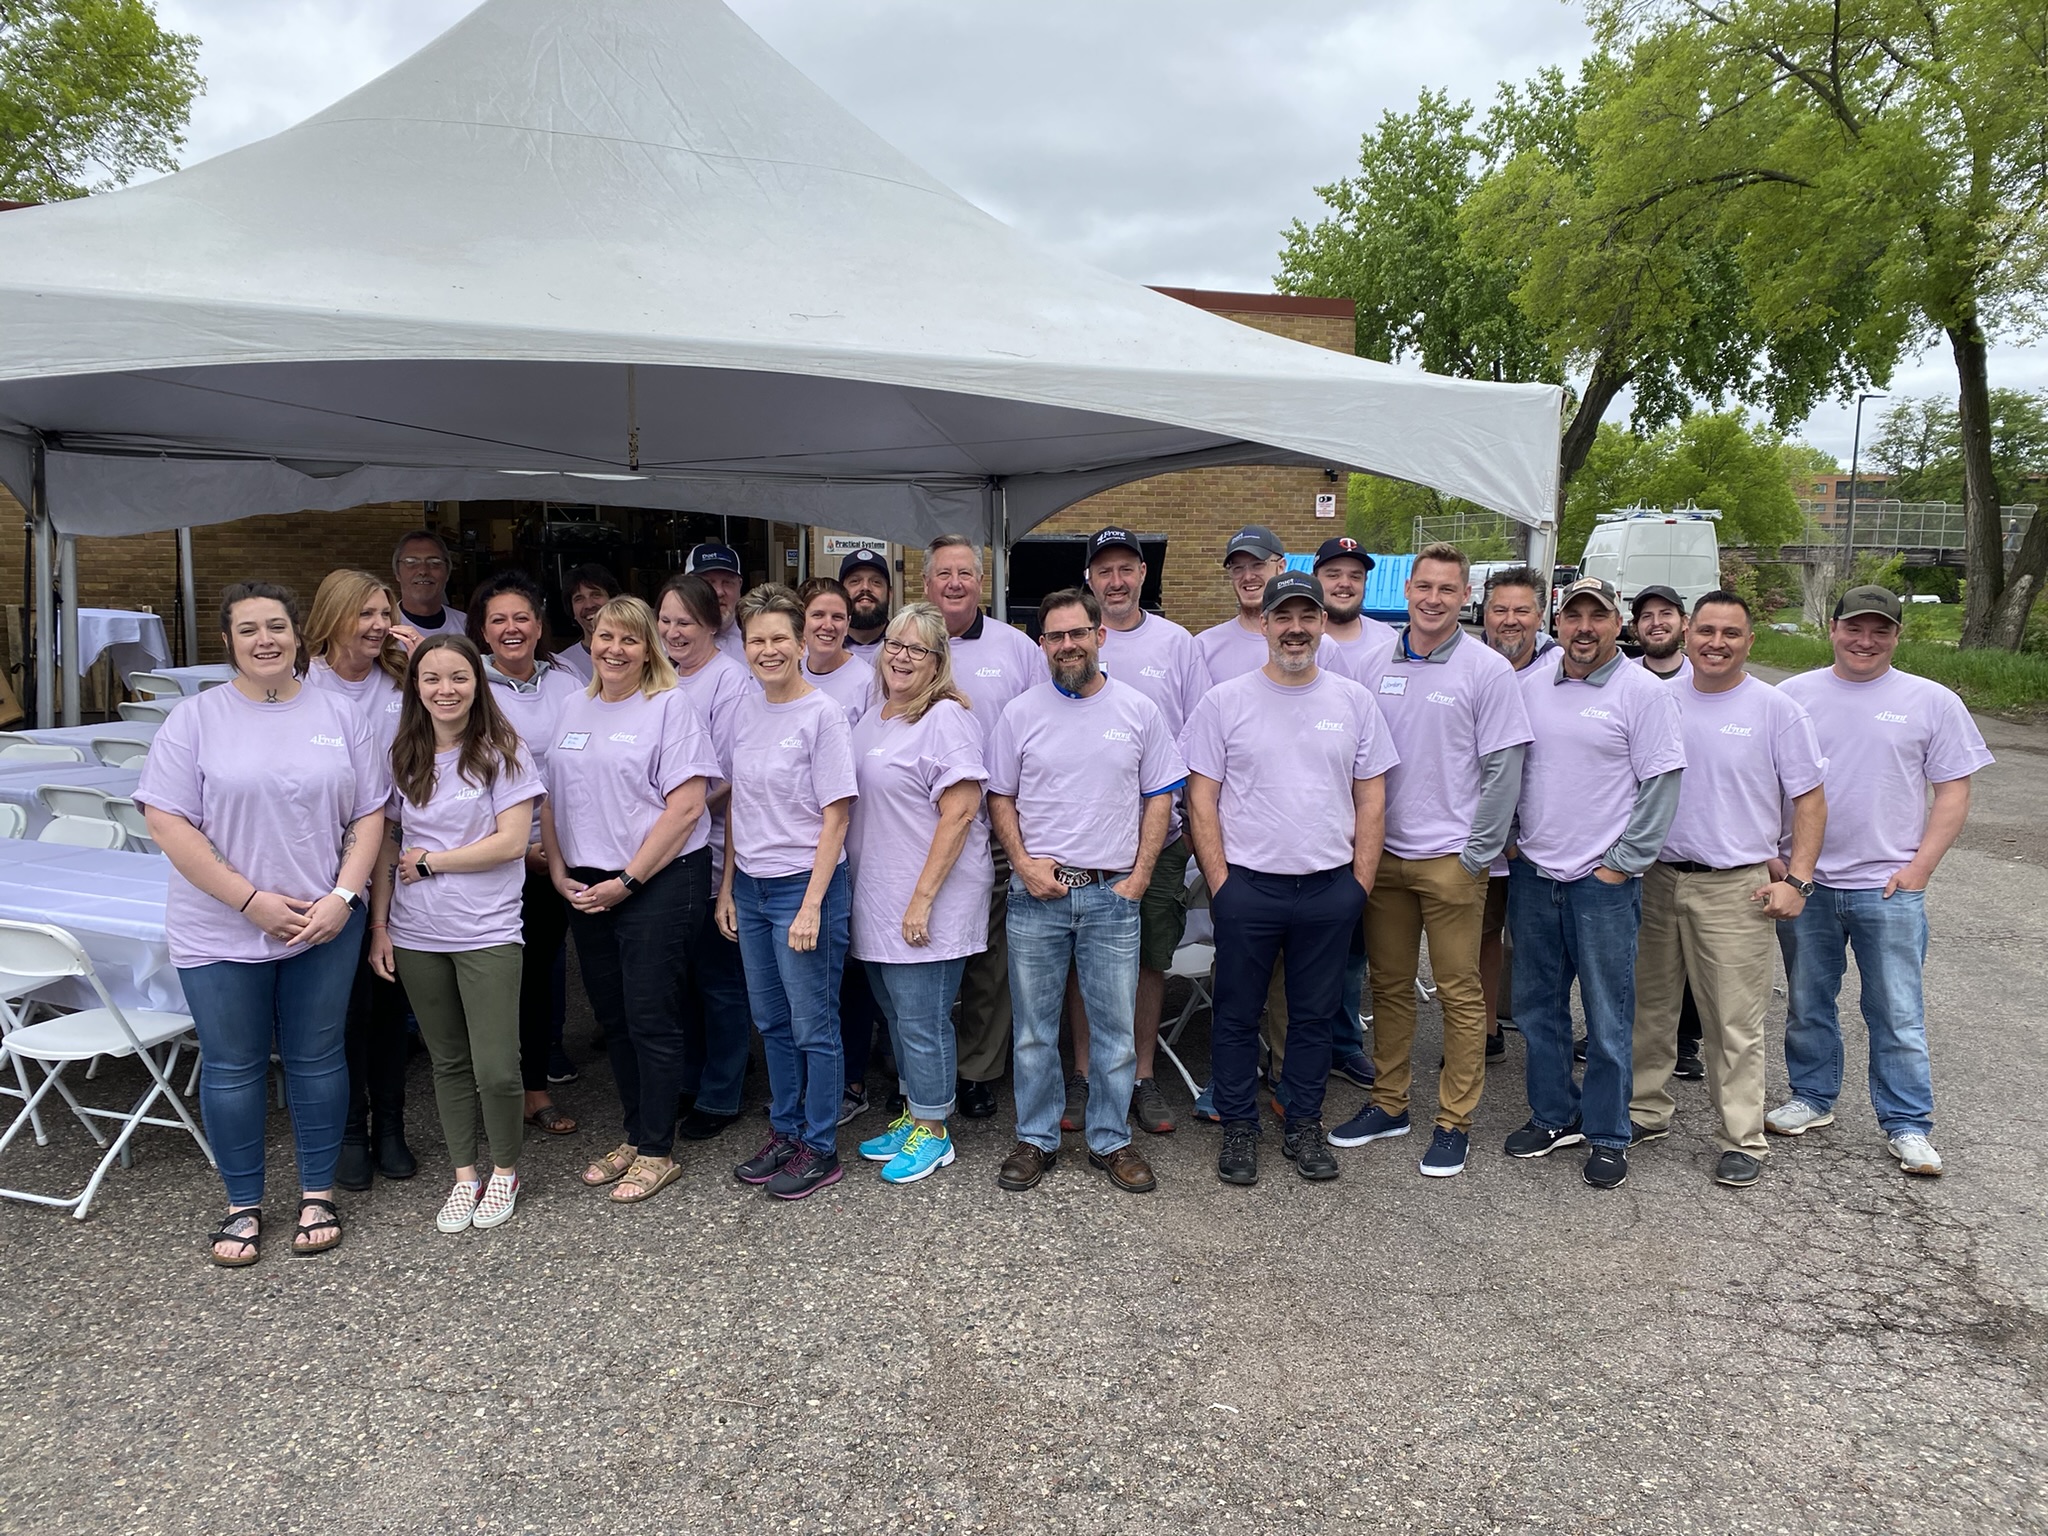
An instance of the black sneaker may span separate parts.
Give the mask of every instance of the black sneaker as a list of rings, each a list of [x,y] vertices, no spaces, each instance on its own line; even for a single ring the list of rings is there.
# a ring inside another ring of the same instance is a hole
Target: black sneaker
[[[580,1075],[579,1070],[563,1049],[558,1045],[551,1048],[545,1075],[549,1085],[558,1086],[578,1081]]]
[[[1295,1163],[1297,1173],[1306,1180],[1325,1181],[1339,1178],[1339,1166],[1326,1140],[1324,1129],[1320,1121],[1304,1122],[1289,1121],[1283,1135],[1283,1156]]]
[[[983,1119],[993,1117],[998,1109],[993,1083],[971,1082],[963,1078],[957,1080],[956,1095],[956,1106],[964,1119]]]
[[[1362,1052],[1355,1052],[1338,1059],[1333,1057],[1331,1076],[1363,1089],[1371,1089],[1375,1080],[1375,1069],[1371,1058]]]
[[[1223,1182],[1243,1186],[1255,1185],[1258,1180],[1257,1152],[1259,1133],[1255,1124],[1230,1125],[1225,1128],[1217,1165],[1218,1178]]]
[[[740,1118],[738,1114],[720,1114],[704,1111],[694,1107],[682,1116],[676,1127],[676,1136],[697,1142],[715,1139]]]
[[[1723,1152],[1718,1161],[1714,1176],[1716,1183],[1732,1187],[1746,1187],[1756,1184],[1761,1177],[1762,1163],[1757,1157],[1738,1150]]]
[[[736,1166],[733,1171],[737,1178],[749,1184],[762,1185],[772,1180],[797,1153],[799,1146],[798,1140],[772,1133],[754,1157]]]
[[[1486,1040],[1485,1051],[1485,1060],[1488,1065],[1505,1059],[1506,1055],[1504,1032],[1489,1034]]]
[[[1572,1055],[1574,1062],[1584,1063],[1588,1060],[1589,1040],[1587,1036],[1579,1036],[1574,1041]]]
[[[1069,1075],[1066,1081],[1066,1096],[1059,1127],[1064,1132],[1073,1133],[1085,1130],[1087,1106],[1089,1091],[1089,1080],[1085,1075],[1077,1072]]]
[[[1535,1158],[1545,1156],[1561,1147],[1580,1144],[1585,1140],[1580,1121],[1576,1119],[1568,1126],[1557,1129],[1543,1127],[1532,1119],[1523,1127],[1510,1135],[1504,1144],[1507,1155],[1519,1158]]]
[[[1705,1076],[1702,1058],[1697,1052],[1689,1052],[1678,1055],[1672,1074],[1674,1078],[1686,1081],[1703,1081]]]
[[[1632,1121],[1630,1131],[1630,1143],[1631,1147],[1667,1138],[1670,1134],[1670,1126],[1655,1127]]]
[[[1627,1155],[1622,1149],[1595,1146],[1591,1150],[1583,1171],[1585,1182],[1594,1188],[1609,1190],[1621,1187],[1627,1180]]]
[[[767,1193],[782,1200],[797,1200],[839,1181],[843,1175],[843,1168],[835,1152],[819,1153],[804,1143],[798,1147],[766,1184]]]

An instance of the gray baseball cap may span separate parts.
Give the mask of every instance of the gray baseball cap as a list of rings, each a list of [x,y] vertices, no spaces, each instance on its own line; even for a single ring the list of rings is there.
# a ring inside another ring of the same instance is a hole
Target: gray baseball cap
[[[1833,617],[1838,620],[1861,615],[1875,615],[1887,619],[1896,625],[1902,624],[1902,603],[1897,594],[1882,586],[1866,585],[1852,588],[1845,592],[1835,607]]]
[[[1257,525],[1248,525],[1237,532],[1228,542],[1222,558],[1226,564],[1231,557],[1240,552],[1252,553],[1263,559],[1284,558],[1286,552],[1283,544],[1270,529]]]
[[[1311,574],[1297,571],[1285,571],[1271,578],[1266,585],[1261,603],[1261,613],[1270,613],[1282,603],[1293,598],[1302,598],[1312,602],[1320,609],[1327,611],[1327,603],[1320,581]]]

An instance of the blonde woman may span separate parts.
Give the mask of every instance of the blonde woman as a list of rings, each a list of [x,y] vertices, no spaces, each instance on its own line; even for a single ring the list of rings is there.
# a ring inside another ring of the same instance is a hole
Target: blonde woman
[[[644,601],[627,595],[608,601],[591,622],[594,676],[585,693],[564,703],[546,756],[542,838],[553,884],[571,907],[570,921],[587,993],[605,1036],[621,1100],[626,1140],[584,1170],[586,1186],[613,1185],[613,1202],[643,1203],[680,1175],[671,1155],[683,1075],[683,992],[710,901],[706,783],[721,772],[703,721],[681,690],[659,642],[654,615]]]

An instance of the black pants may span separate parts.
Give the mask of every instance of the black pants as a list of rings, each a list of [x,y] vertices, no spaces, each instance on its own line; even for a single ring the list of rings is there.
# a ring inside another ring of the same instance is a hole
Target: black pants
[[[522,938],[524,950],[519,1001],[519,1033],[522,1086],[527,1093],[547,1091],[547,1069],[555,1036],[556,1001],[555,974],[557,960],[565,943],[570,910],[545,871],[527,867],[523,890]]]
[[[1702,1028],[1700,1016],[1689,981],[1684,987],[1677,1038],[1677,1049],[1680,1056],[1699,1056],[1702,1039]]]
[[[372,1116],[378,1129],[403,1130],[406,1071],[410,1046],[405,1025],[407,1004],[401,985],[378,977],[363,958],[357,963],[346,1017],[345,1044],[349,1083],[349,1097],[344,1139],[361,1143],[369,1138]],[[364,926],[366,956],[368,927]]]
[[[1280,1097],[1290,1120],[1306,1123],[1319,1120],[1330,1068],[1332,1019],[1337,1011],[1352,932],[1360,927],[1366,897],[1348,865],[1301,876],[1263,873],[1232,864],[1227,882],[1210,900],[1216,943],[1214,1004],[1212,1014],[1212,1067],[1215,1107],[1223,1122],[1257,1124],[1255,1091],[1260,1021],[1276,959],[1285,958],[1284,987],[1289,1017]]]
[[[849,960],[844,969],[840,995],[842,1051],[844,1066],[844,1082],[865,1085],[873,1044],[884,1017],[871,988],[866,963]]]
[[[610,911],[592,914],[570,908],[570,926],[591,1007],[606,1035],[607,1049],[622,1104],[625,1140],[649,1157],[668,1157],[672,1148],[684,1072],[683,995],[692,954],[709,914],[709,848],[676,859]],[[593,885],[617,872],[577,868],[570,871],[577,880]]]

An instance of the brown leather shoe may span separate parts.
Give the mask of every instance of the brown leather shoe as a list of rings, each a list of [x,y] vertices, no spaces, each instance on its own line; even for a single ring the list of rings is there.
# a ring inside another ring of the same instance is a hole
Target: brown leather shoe
[[[1030,1143],[1020,1141],[1001,1167],[998,1174],[998,1187],[1011,1191],[1023,1191],[1034,1187],[1053,1167],[1057,1160],[1057,1151],[1048,1152]]]
[[[1133,1145],[1126,1145],[1106,1155],[1089,1152],[1088,1159],[1091,1166],[1105,1171],[1112,1183],[1126,1192],[1143,1193],[1156,1190],[1156,1179],[1148,1163]]]

